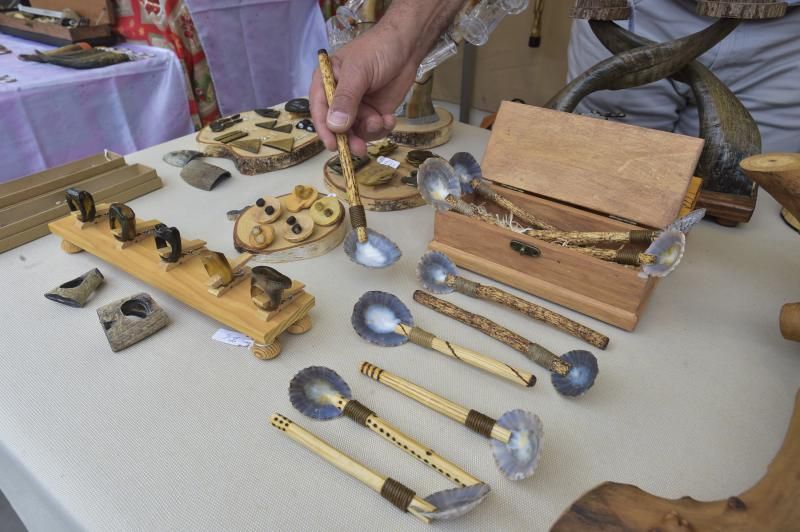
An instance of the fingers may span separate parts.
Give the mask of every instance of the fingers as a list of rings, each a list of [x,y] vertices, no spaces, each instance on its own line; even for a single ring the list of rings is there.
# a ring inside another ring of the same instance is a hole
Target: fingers
[[[329,151],[334,151],[337,149],[335,135],[328,129],[326,119],[328,111],[328,104],[318,67],[313,74],[309,95],[310,108],[313,122],[318,135],[320,139]]]
[[[385,127],[385,121],[383,116],[372,106],[362,101],[359,109],[356,122],[352,130],[356,136],[367,141],[374,140],[387,136],[392,130]]]
[[[327,117],[327,126],[329,130],[338,133],[344,133],[351,129],[356,122],[362,98],[369,88],[369,79],[364,66],[356,62],[343,62],[335,55],[332,59],[334,72],[337,80],[337,85],[333,100],[328,110]]]

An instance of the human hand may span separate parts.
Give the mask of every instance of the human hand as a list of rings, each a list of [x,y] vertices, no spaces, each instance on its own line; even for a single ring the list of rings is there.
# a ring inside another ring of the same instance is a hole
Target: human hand
[[[404,44],[393,27],[377,25],[330,56],[337,87],[332,105],[328,105],[319,69],[314,72],[309,96],[312,118],[319,136],[328,150],[336,150],[336,133],[347,133],[351,151],[358,156],[366,155],[366,142],[387,136],[394,129],[395,121],[394,112],[401,104],[414,81],[420,60],[414,47]]]

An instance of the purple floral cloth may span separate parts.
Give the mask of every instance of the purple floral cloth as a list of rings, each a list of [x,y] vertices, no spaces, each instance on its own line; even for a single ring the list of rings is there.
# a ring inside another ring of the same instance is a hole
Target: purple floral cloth
[[[53,47],[1,34],[0,43],[14,52],[0,56],[0,78],[5,75],[18,81],[0,85],[0,182],[12,180],[97,153],[107,149],[124,155],[190,133],[194,131],[187,104],[185,75],[176,56],[168,50],[136,45],[125,45],[121,47],[148,54],[145,58],[99,69],[77,70],[52,65],[19,61],[17,55]]]
[[[311,77],[317,63],[317,50],[327,46],[324,22],[317,0],[186,0],[207,57],[222,115],[229,115],[244,111],[271,106],[289,99],[307,95]]]

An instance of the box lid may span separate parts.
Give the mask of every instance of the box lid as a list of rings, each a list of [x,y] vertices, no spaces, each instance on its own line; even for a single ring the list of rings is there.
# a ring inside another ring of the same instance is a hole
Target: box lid
[[[57,11],[61,11],[67,8],[74,10],[83,17],[89,19],[91,25],[105,25],[114,23],[114,12],[110,0],[29,0],[32,7]]]
[[[702,139],[675,134],[511,102],[502,102],[482,163],[483,175],[492,181],[583,208],[655,228],[665,227],[677,217],[704,144]]]

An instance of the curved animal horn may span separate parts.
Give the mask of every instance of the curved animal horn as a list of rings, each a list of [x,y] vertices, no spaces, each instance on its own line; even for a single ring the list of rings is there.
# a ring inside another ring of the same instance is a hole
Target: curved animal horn
[[[761,152],[761,139],[757,124],[749,112],[730,89],[699,61],[693,60],[680,70],[668,77],[690,86],[698,106],[700,126],[700,137],[706,140],[695,174],[703,178],[705,190],[745,195],[750,195],[754,184],[742,170],[739,164],[746,157]],[[610,22],[591,21],[590,25],[594,33],[604,46],[615,55],[637,47],[652,45],[654,43]]]
[[[616,90],[635,87],[663,79],[679,71],[688,63],[718,43],[742,22],[736,19],[721,19],[705,29],[677,40],[664,43],[655,43],[624,51],[598,63],[573,80],[549,101],[545,107],[561,111],[572,112],[580,101],[588,95],[599,90]]]

